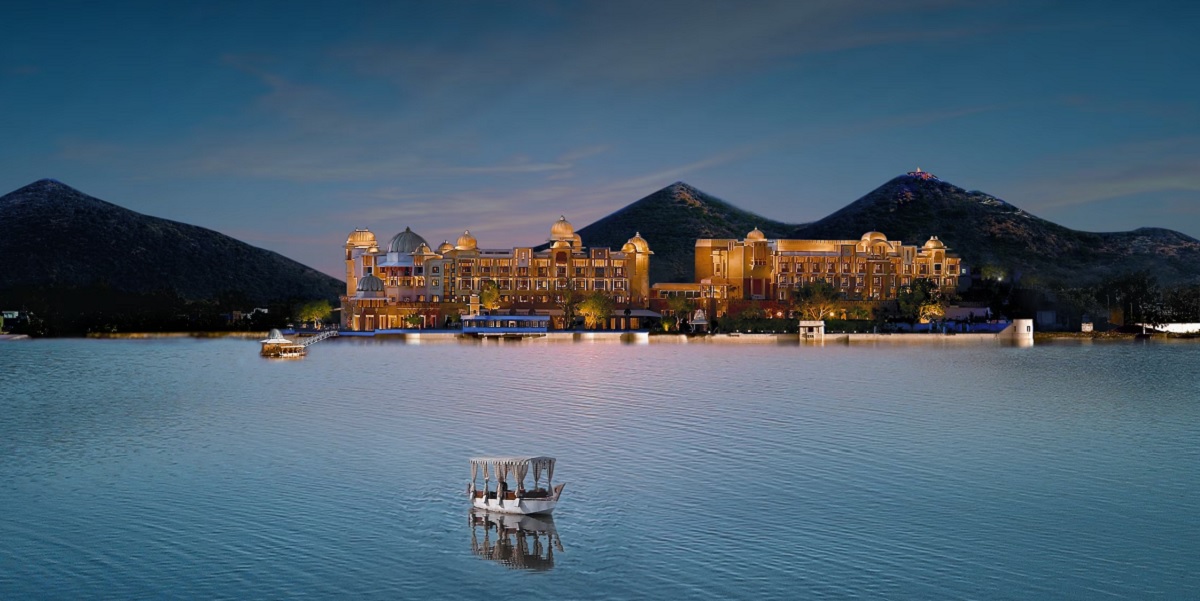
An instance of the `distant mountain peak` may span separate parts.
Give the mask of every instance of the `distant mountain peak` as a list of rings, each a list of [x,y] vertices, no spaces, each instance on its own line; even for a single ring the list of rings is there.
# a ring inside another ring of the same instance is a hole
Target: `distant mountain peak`
[[[778,238],[798,226],[775,221],[742,209],[678,180],[577,231],[589,246],[618,248],[635,233],[640,233],[649,243],[656,256],[650,264],[651,282],[676,282],[691,281],[694,265],[693,249],[697,238],[741,238],[757,227],[771,238]]]
[[[914,171],[911,171],[900,177],[906,177],[912,179],[927,181],[940,181],[938,177],[931,173],[924,171],[918,166]]]
[[[252,303],[288,298],[335,298],[342,288],[340,281],[267,250],[261,249],[205,228],[145,215],[89,195],[59,181],[46,177],[0,197],[0,255],[7,260],[0,272],[0,293],[13,290],[52,289],[60,292],[110,282],[114,289],[137,294],[168,290],[188,299],[211,299],[228,290],[240,292]],[[56,253],[61,241],[68,241],[88,252]]]
[[[1074,285],[1091,283],[1114,273],[1153,268],[1161,281],[1194,281],[1200,271],[1185,259],[1198,256],[1200,243],[1178,232],[1145,228],[1129,232],[1092,233],[1073,230],[1043,219],[1001,199],[979,191],[968,191],[920,169],[895,177],[859,199],[824,218],[791,231],[791,237],[806,239],[856,239],[868,226],[892,239],[918,243],[935,236],[954,248],[967,264],[976,267],[991,264],[1008,267],[1013,273],[1037,274],[1050,281]],[[1181,259],[1156,263],[1147,257],[1154,254]]]
[[[48,195],[59,196],[66,193],[78,196],[88,196],[82,192],[56,179],[50,178],[42,178],[14,191],[6,196],[21,195],[45,196]]]
[[[56,179],[50,178],[42,178],[24,187],[27,189],[65,189],[79,192],[76,189]]]

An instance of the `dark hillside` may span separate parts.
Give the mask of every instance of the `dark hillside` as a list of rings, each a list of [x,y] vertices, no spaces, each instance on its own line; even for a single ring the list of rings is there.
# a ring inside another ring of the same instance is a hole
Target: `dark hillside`
[[[1125,232],[1099,233],[1076,231],[1034,216],[998,198],[976,191],[968,191],[925,174],[899,176],[824,219],[793,229],[790,238],[855,239],[871,229],[883,232],[887,237],[919,245],[935,234],[973,268],[994,264],[1012,274],[1035,277],[1044,283],[1074,286],[1094,283],[1117,274],[1149,269],[1163,283],[1200,281],[1200,241],[1175,231],[1153,228],[1142,228]]]
[[[89,290],[105,290],[131,298],[171,298],[186,302],[234,298],[248,304],[265,305],[298,299],[335,299],[344,286],[340,281],[271,251],[257,248],[208,229],[141,214],[95,198],[53,180],[40,180],[0,198],[0,300],[9,303],[78,293]]]
[[[637,232],[646,239],[652,252],[650,275],[651,282],[691,282],[694,270],[694,251],[696,238],[742,238],[757,226],[769,238],[783,237],[797,226],[774,221],[741,209],[680,181],[645,197],[577,231],[586,246],[619,248]]]

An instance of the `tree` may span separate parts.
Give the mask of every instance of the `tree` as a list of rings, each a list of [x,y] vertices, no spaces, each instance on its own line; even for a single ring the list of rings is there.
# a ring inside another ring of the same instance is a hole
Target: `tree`
[[[320,322],[325,320],[332,315],[332,307],[328,301],[322,300],[305,303],[297,309],[296,316],[300,322]]]
[[[840,295],[836,288],[830,283],[823,281],[818,281],[802,285],[797,288],[792,296],[795,306],[806,319],[815,321],[824,319],[836,309],[836,303]]]
[[[466,305],[460,302],[448,302],[446,303],[441,303],[438,309],[440,321],[448,328],[453,327],[461,321],[462,312],[466,309]]]
[[[920,306],[918,316],[921,323],[927,323],[941,318],[945,316],[945,311],[944,307],[940,301],[930,300]]]
[[[500,300],[501,296],[500,291],[494,282],[489,281],[484,283],[479,294],[480,303],[483,308],[492,311],[500,309]]]
[[[999,282],[1004,280],[1007,276],[1007,272],[1003,267],[993,264],[985,264],[980,269],[980,275],[983,280],[988,281],[994,281]]]
[[[868,307],[861,304],[855,304],[848,309],[847,312],[848,318],[854,320],[868,320],[871,316],[871,312]]]
[[[424,320],[422,316],[416,313],[408,315],[403,319],[406,325],[411,328],[419,328],[424,324]]]
[[[600,291],[596,291],[581,301],[578,306],[578,313],[584,317],[586,327],[596,329],[607,322],[615,306],[613,299],[606,294]]]
[[[1189,286],[1179,286],[1166,292],[1163,299],[1171,322],[1192,323],[1200,322],[1200,285],[1191,285]]]
[[[1097,296],[1095,288],[1063,288],[1056,291],[1057,306],[1060,316],[1066,318],[1068,324],[1072,327],[1078,327],[1085,315],[1089,316],[1094,320],[1103,317],[1107,319],[1104,309]]]
[[[570,329],[573,327],[576,315],[576,310],[580,300],[578,293],[573,288],[565,288],[562,292],[560,301],[557,306],[563,312],[564,327]]]
[[[675,324],[676,328],[681,327],[681,321],[689,315],[695,308],[695,304],[693,300],[682,295],[674,295],[667,298],[667,307],[672,313],[675,320]]]
[[[897,301],[901,317],[910,323],[928,323],[930,316],[939,317],[944,315],[944,302],[939,287],[931,280],[923,278],[914,281],[911,285],[902,287],[897,296]]]
[[[1161,296],[1156,277],[1147,270],[1124,274],[1107,280],[1102,286],[1106,293],[1112,295],[1114,300],[1118,301],[1124,316],[1124,324],[1128,325],[1150,321],[1148,313],[1154,312]],[[1154,320],[1159,319],[1156,315]]]

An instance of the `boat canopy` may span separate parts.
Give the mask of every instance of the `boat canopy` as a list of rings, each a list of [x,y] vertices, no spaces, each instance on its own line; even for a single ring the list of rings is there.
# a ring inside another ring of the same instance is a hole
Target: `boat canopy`
[[[472,482],[476,478],[481,467],[485,482],[495,475],[497,482],[506,480],[510,474],[514,476],[519,485],[523,487],[524,479],[532,467],[535,487],[540,480],[542,472],[546,472],[548,484],[553,482],[555,458],[546,456],[512,456],[508,457],[481,457],[471,458]]]
[[[278,329],[271,329],[268,336],[268,339],[259,341],[264,344],[294,344],[291,340],[284,338],[282,332]]]
[[[471,462],[478,465],[480,464],[503,465],[510,467],[514,467],[519,464],[527,464],[534,465],[541,464],[541,467],[546,467],[555,463],[555,458],[547,456],[539,456],[529,457],[514,456],[510,457],[479,457],[471,458]]]

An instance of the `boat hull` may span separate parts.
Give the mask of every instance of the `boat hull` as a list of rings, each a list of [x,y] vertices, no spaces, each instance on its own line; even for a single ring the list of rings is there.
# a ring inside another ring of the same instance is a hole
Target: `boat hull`
[[[558,501],[553,498],[544,498],[532,499],[528,498],[518,499],[506,499],[502,501],[495,498],[486,498],[476,497],[472,499],[474,508],[481,509],[492,512],[526,515],[548,515],[553,512]]]

